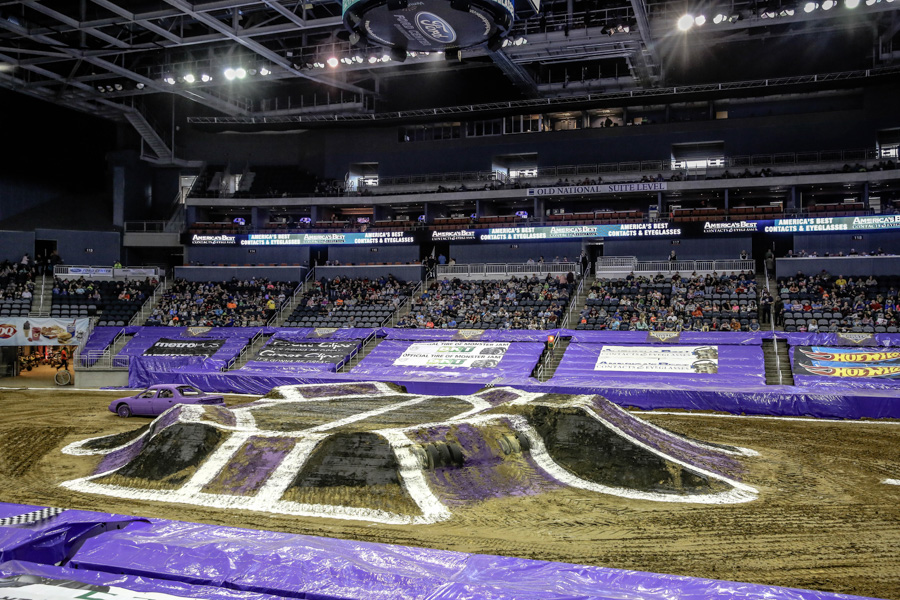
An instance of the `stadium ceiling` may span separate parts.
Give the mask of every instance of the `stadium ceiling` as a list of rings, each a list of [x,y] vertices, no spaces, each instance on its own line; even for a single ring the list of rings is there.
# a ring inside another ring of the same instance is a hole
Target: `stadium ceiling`
[[[336,0],[220,0],[201,2],[177,0],[0,0],[0,87],[110,119],[131,121],[163,98],[181,97],[191,115],[252,120],[260,118],[378,116],[389,111],[420,110],[489,102],[525,102],[524,106],[591,94],[616,96],[650,94],[660,89],[796,78],[800,82],[839,80],[841,72],[867,76],[891,73],[900,48],[894,49],[900,29],[900,0],[768,0],[755,2],[642,0],[547,0],[538,16],[516,22],[503,48],[476,47],[448,57],[440,53],[409,55],[403,61],[387,60],[381,48],[352,46],[341,20],[341,3]]]

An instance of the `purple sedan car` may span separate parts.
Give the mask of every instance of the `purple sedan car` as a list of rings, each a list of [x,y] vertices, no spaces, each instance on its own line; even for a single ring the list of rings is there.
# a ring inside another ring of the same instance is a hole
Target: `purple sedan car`
[[[173,406],[179,404],[225,405],[223,397],[218,395],[210,395],[190,385],[178,384],[158,384],[149,387],[145,390],[133,396],[118,399],[109,404],[109,410],[124,418],[135,415],[158,416]]]

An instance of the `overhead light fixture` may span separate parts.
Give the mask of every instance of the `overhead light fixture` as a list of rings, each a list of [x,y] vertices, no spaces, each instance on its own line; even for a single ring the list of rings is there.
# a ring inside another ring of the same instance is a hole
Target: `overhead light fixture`
[[[205,73],[203,73],[200,78],[202,82],[206,83],[212,80],[211,76]]]
[[[101,85],[99,85],[98,84],[97,89],[100,93],[104,93],[105,91],[105,87]]]
[[[135,85],[136,89],[140,90],[144,89],[145,85],[144,83],[140,82],[139,82]]]
[[[169,75],[163,80],[170,85],[174,85],[176,82],[175,78],[173,76]]]
[[[693,15],[685,14],[679,18],[677,22],[677,26],[680,31],[687,31],[692,27],[694,23],[694,19]]]
[[[376,55],[372,54],[367,59],[370,64],[374,64],[378,62],[379,58]]]
[[[327,65],[332,68],[336,68],[338,66],[339,62],[337,58],[333,56],[329,57],[326,61]]]
[[[117,82],[114,86],[115,90],[118,91],[122,91],[123,89],[123,88],[122,84],[118,83]]]
[[[858,7],[860,2],[860,0],[845,0],[845,7],[849,9],[854,9]]]
[[[113,86],[109,85],[106,86],[106,91],[109,92],[113,92],[114,90]]]
[[[247,74],[254,76],[258,73],[258,70],[254,68],[252,68],[247,71]]]
[[[866,4],[867,6],[871,6],[875,4],[878,1],[876,0],[866,0]]]
[[[728,18],[722,13],[717,13],[713,18],[713,23],[718,25],[719,24],[725,21]]]
[[[273,72],[266,67],[261,67],[259,70],[259,74],[262,76],[267,76]]]
[[[822,10],[826,11],[831,9],[832,8],[836,5],[836,1],[834,0],[824,0],[821,5]]]
[[[247,76],[247,72],[244,68],[240,67],[236,69],[235,70],[235,77],[239,79],[243,79]]]
[[[818,4],[814,2],[810,1],[805,4],[803,9],[805,13],[810,13],[817,9],[818,8]]]
[[[364,59],[363,58],[361,55],[357,54],[358,55],[354,55],[353,60],[354,62],[358,63],[362,63]]]
[[[694,20],[694,24],[697,26],[701,26],[705,24],[706,22],[706,17],[702,14],[697,16]]]
[[[381,57],[382,62],[388,62],[392,59],[391,58],[390,54],[386,53]]]
[[[227,80],[231,81],[235,79],[236,75],[236,73],[235,69],[229,67],[225,69],[223,73]]]
[[[185,75],[184,74],[184,78],[185,82],[189,83],[193,83],[195,82],[195,78],[193,74],[189,73]]]

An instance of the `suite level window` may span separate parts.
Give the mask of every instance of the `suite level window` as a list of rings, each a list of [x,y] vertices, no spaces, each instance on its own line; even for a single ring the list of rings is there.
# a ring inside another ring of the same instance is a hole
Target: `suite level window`
[[[506,134],[541,132],[541,115],[515,115],[517,116],[506,117],[504,121],[505,131]]]
[[[503,133],[503,119],[494,119],[492,120],[469,122],[466,125],[466,133],[467,137],[476,137],[502,135]]]
[[[458,139],[461,137],[461,123],[439,123],[430,125],[403,127],[399,128],[399,142],[411,142]]]

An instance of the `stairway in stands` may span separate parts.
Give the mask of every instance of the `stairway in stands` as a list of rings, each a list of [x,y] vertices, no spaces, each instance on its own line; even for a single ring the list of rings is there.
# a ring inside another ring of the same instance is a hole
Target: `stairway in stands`
[[[542,360],[544,366],[543,370],[536,369],[535,375],[543,382],[549,380],[554,374],[567,348],[571,341],[570,337],[556,339],[554,346]]]
[[[46,318],[50,316],[50,312],[52,301],[52,290],[54,282],[53,276],[42,275],[41,279],[35,280],[35,287],[29,316],[35,318]]]
[[[256,357],[258,353],[269,340],[271,336],[260,335],[235,362],[228,370],[236,370],[241,368],[246,365],[246,363]]]
[[[766,381],[766,385],[794,385],[794,381],[790,365],[790,361],[788,353],[788,346],[785,340],[780,339],[776,340],[763,340],[763,346]]]
[[[144,303],[141,308],[130,321],[128,325],[144,325],[147,319],[161,298],[169,288],[169,278],[163,278],[155,291]]]
[[[380,342],[382,338],[372,337],[368,344],[364,345],[354,357],[337,370],[338,373],[347,373],[361,361],[372,352],[372,351]]]
[[[580,321],[579,316],[585,305],[586,298],[590,291],[590,287],[597,280],[593,275],[587,274],[584,279],[584,284],[578,293],[571,299],[567,313],[568,318],[566,326],[570,329],[576,328]]]

